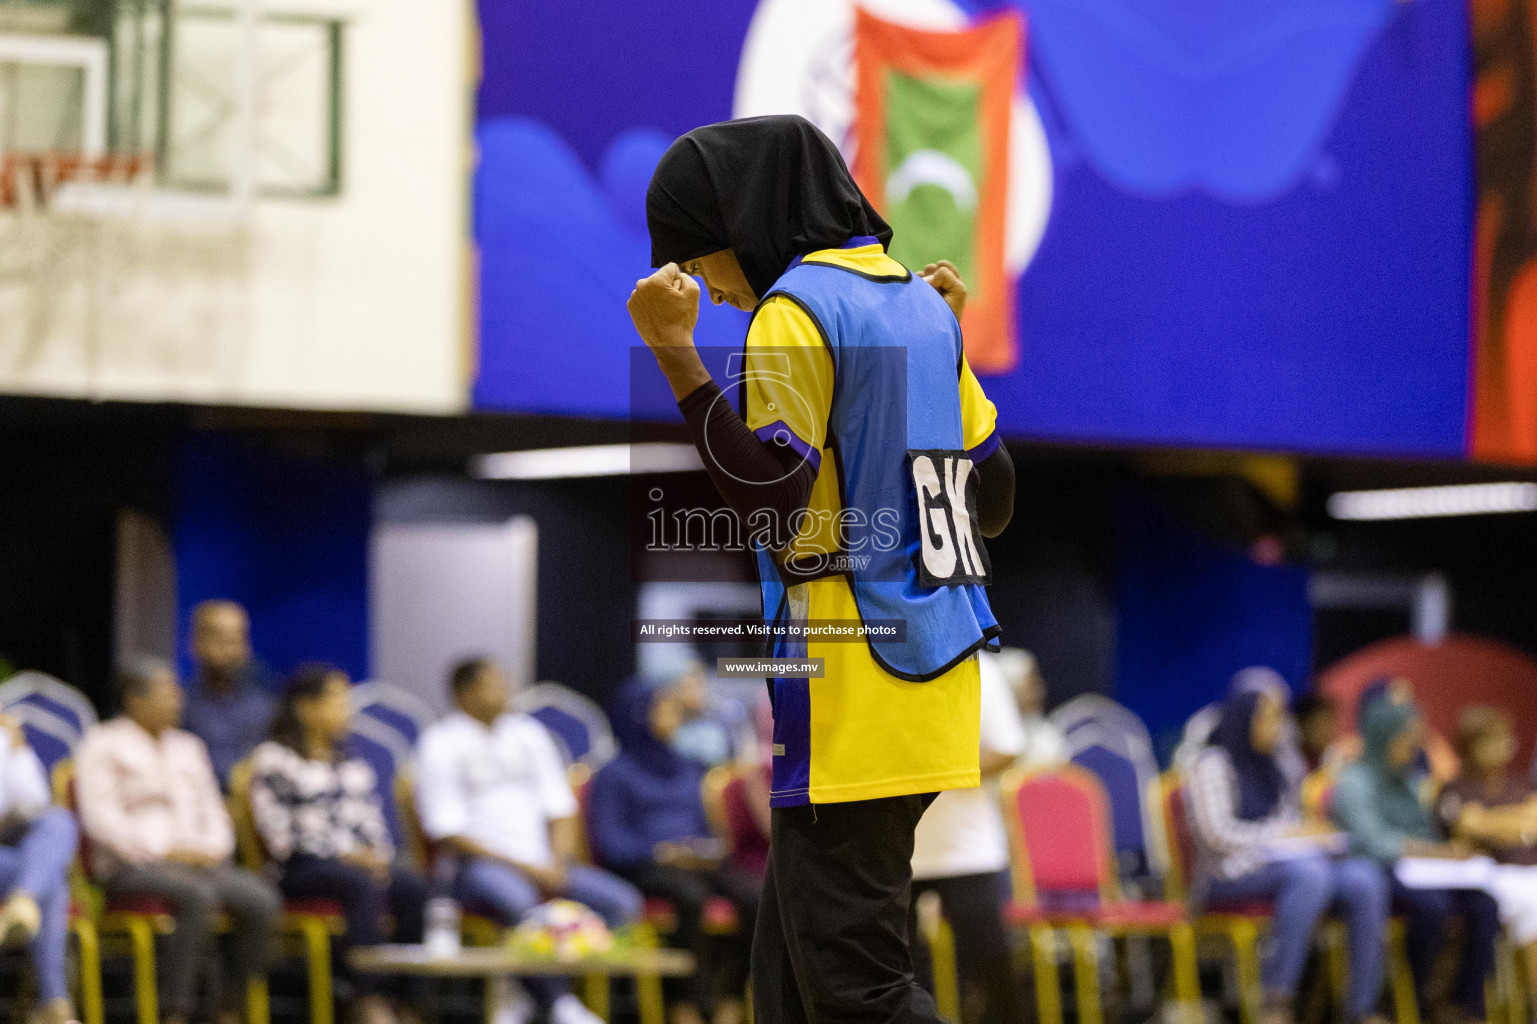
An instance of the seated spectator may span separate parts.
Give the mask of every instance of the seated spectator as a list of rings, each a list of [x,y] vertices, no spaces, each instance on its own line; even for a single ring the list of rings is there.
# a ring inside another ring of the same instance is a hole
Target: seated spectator
[[[1409,888],[1390,871],[1401,857],[1466,858],[1468,847],[1441,841],[1433,814],[1421,801],[1415,765],[1422,750],[1425,727],[1415,703],[1383,694],[1370,701],[1362,717],[1362,758],[1343,769],[1331,803],[1335,818],[1350,834],[1354,849],[1389,868],[1393,906],[1406,917],[1409,961],[1424,1007],[1425,988],[1453,915],[1464,918],[1464,942],[1450,996],[1452,1013],[1477,1022],[1485,1019],[1484,985],[1494,961],[1494,943],[1500,925],[1495,900],[1482,890]]]
[[[421,943],[427,890],[419,875],[393,865],[395,849],[383,815],[375,773],[365,760],[348,756],[343,749],[353,713],[348,675],[331,665],[310,664],[302,666],[284,683],[270,739],[257,747],[252,756],[251,808],[264,849],[280,866],[280,887],[289,898],[334,900],[342,906],[346,922],[337,972],[351,983],[360,1024],[393,1024],[397,1017],[378,976],[347,969],[347,948],[384,943],[382,923],[387,911],[393,921],[396,942]]]
[[[1331,905],[1338,908],[1347,922],[1350,943],[1348,1008],[1352,1022],[1373,1019],[1382,984],[1384,935],[1388,913],[1388,886],[1383,870],[1365,858],[1334,859],[1327,841],[1338,836],[1333,829],[1302,823],[1299,781],[1286,773],[1276,755],[1287,726],[1285,705],[1273,689],[1247,689],[1228,696],[1207,745],[1194,762],[1188,781],[1186,805],[1197,853],[1192,888],[1193,902],[1218,910],[1222,905],[1264,900],[1272,905],[1270,950],[1261,971],[1265,997],[1263,1024],[1291,1024],[1298,987],[1318,922]]]
[[[66,951],[70,898],[68,871],[78,843],[75,821],[63,808],[50,807],[50,794],[43,766],[29,744],[19,721],[10,715],[0,714],[0,896],[0,946],[18,940],[29,944],[38,984],[39,1006],[34,1020],[39,1024],[63,1024],[74,1017],[65,977]]]
[[[1202,708],[1187,721],[1181,740],[1173,755],[1173,764],[1187,773],[1205,749],[1222,715],[1224,702],[1218,701]],[[1286,679],[1275,669],[1260,664],[1241,669],[1231,678],[1227,693],[1229,697],[1246,693],[1268,693],[1278,701],[1284,710],[1291,701],[1291,688]],[[1289,717],[1283,716],[1283,731],[1278,739],[1274,757],[1289,785],[1299,785],[1309,771],[1300,746],[1295,722]]]
[[[942,912],[953,930],[963,1007],[979,1006],[975,1019],[985,1024],[1009,1024],[1023,1019],[1012,971],[1009,935],[1003,910],[1009,888],[1007,836],[999,807],[997,777],[1022,757],[1027,737],[999,656],[984,652],[980,655],[981,701],[980,759],[981,787],[941,792],[923,815],[916,830],[913,860],[913,901],[909,928],[920,977],[932,994],[932,967],[916,921],[917,896],[930,891],[939,894]]]
[[[684,703],[672,682],[656,685],[634,679],[623,686],[614,704],[613,726],[622,748],[619,756],[599,771],[593,783],[590,813],[591,835],[598,861],[632,881],[645,894],[668,900],[676,910],[677,926],[671,941],[695,952],[700,967],[694,977],[671,985],[673,1024],[698,1024],[709,1011],[717,1024],[741,1021],[749,945],[754,928],[759,882],[737,868],[722,863],[720,844],[711,837],[700,788],[705,769],[668,745],[686,717]],[[728,898],[739,912],[743,926],[724,943],[709,943],[701,925],[705,904],[712,895]]]
[[[1385,698],[1393,703],[1412,703],[1414,699],[1412,684],[1403,677],[1384,676],[1370,682],[1356,698],[1356,734],[1338,738],[1328,752],[1325,767],[1337,772],[1346,765],[1359,759],[1363,748],[1364,722],[1367,710],[1377,698]],[[1426,728],[1420,748],[1409,770],[1418,785],[1432,790],[1459,775],[1456,752],[1442,736]]]
[[[676,677],[675,687],[685,715],[684,723],[673,736],[671,746],[679,753],[709,767],[725,763],[733,758],[733,733],[723,719],[703,664],[693,659]]]
[[[82,828],[91,842],[92,869],[110,897],[153,897],[169,903],[176,929],[164,939],[160,1001],[167,1024],[183,1024],[195,1011],[199,974],[206,974],[220,1020],[238,1020],[248,981],[266,974],[282,901],[264,880],[229,863],[234,849],[234,829],[202,741],[179,729],[183,693],[169,664],[148,657],[132,663],[119,672],[124,714],[87,731],[77,751],[77,797]],[[220,963],[214,930],[221,910],[231,918],[229,971]]]
[[[1530,779],[1509,772],[1517,747],[1510,716],[1494,708],[1477,706],[1465,708],[1459,717],[1454,742],[1463,773],[1443,788],[1434,807],[1447,833],[1510,867],[1498,871],[1492,891],[1513,944],[1524,949],[1531,992],[1537,992],[1537,789]]]
[[[1031,652],[1018,648],[1003,648],[995,655],[988,655],[1007,684],[1016,703],[1022,734],[1022,742],[1018,763],[1025,767],[1044,767],[1062,764],[1068,760],[1066,739],[1061,729],[1044,715],[1047,696],[1046,683],[1035,657]]]
[[[1338,727],[1337,710],[1333,700],[1318,693],[1303,693],[1295,699],[1292,706],[1292,714],[1297,726],[1298,745],[1309,772],[1317,771],[1323,768],[1330,757],[1330,751],[1335,741]]]
[[[185,698],[184,727],[204,741],[221,787],[228,790],[230,769],[267,737],[275,705],[264,670],[251,654],[248,615],[238,603],[226,600],[208,600],[196,605],[192,615],[192,652],[196,670]]]
[[[417,801],[426,835],[456,860],[455,895],[460,902],[509,926],[516,923],[543,901],[561,896],[585,904],[601,915],[612,929],[638,921],[644,902],[636,888],[605,871],[576,862],[579,831],[578,804],[567,779],[559,751],[545,728],[529,716],[508,712],[509,686],[504,673],[489,659],[471,659],[456,666],[451,675],[452,698],[458,710],[425,731],[420,740]],[[599,1019],[582,1006],[563,979],[527,979],[524,983],[553,1024],[593,1024]]]

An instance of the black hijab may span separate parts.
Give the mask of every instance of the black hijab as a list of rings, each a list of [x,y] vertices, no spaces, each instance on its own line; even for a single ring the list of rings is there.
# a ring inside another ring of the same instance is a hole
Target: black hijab
[[[855,236],[874,236],[885,248],[893,231],[864,197],[832,141],[803,117],[776,115],[722,122],[697,128],[675,141],[663,155],[651,179],[646,202],[653,266],[683,262],[728,248],[733,250],[756,296],[763,297],[795,259],[813,251],[840,246]]]
[[[1255,749],[1252,742],[1252,722],[1264,693],[1250,689],[1230,695],[1223,703],[1220,719],[1212,734],[1211,743],[1227,752],[1238,784],[1236,816],[1244,820],[1261,820],[1272,815],[1280,802],[1285,784],[1285,778],[1273,754],[1263,754]]]

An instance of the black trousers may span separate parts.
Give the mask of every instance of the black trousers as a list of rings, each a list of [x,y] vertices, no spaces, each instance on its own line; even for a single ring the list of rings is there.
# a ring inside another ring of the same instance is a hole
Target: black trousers
[[[982,995],[981,1024],[1012,1024],[1023,1019],[1013,975],[1008,934],[1003,915],[1007,878],[1006,871],[917,881],[913,883],[914,908],[910,913],[910,933],[913,937],[914,958],[919,979],[928,991],[933,992],[932,963],[929,951],[917,927],[916,898],[929,890],[939,894],[942,913],[954,934],[955,952],[964,1005],[970,1005],[972,992]]]
[[[675,866],[650,863],[637,868],[627,876],[646,895],[670,901],[678,918],[675,931],[668,937],[671,945],[693,951],[698,965],[693,977],[666,981],[665,990],[670,1001],[686,1001],[709,1011],[721,997],[740,999],[747,979],[748,943],[754,933],[759,897],[759,883],[751,875],[729,864],[712,871],[695,871]],[[702,918],[705,903],[713,896],[726,898],[737,908],[742,928],[739,936],[710,936],[703,933]]]
[[[362,868],[334,859],[297,855],[285,863],[279,885],[286,896],[297,898],[325,898],[340,902],[347,922],[346,932],[337,943],[340,956],[335,961],[338,975],[350,980],[355,996],[385,992],[405,995],[414,987],[406,981],[349,969],[346,952],[352,947],[376,945],[385,942],[382,920],[387,912],[394,920],[394,942],[421,943],[424,930],[424,910],[428,894],[426,882],[416,873],[394,867],[387,883],[382,883]]]
[[[775,809],[772,815],[770,854],[753,949],[755,1019],[764,1024],[931,1024],[941,1020],[933,999],[915,979],[908,938],[914,829],[933,795],[914,795],[866,801]]]
[[[1500,928],[1497,904],[1488,893],[1477,890],[1412,889],[1404,886],[1390,873],[1393,907],[1407,919],[1407,954],[1423,1012],[1425,1008],[1425,988],[1445,941],[1451,917],[1461,915],[1465,926],[1464,946],[1449,998],[1475,1020],[1485,1020],[1485,980],[1493,970],[1495,962],[1495,944]]]

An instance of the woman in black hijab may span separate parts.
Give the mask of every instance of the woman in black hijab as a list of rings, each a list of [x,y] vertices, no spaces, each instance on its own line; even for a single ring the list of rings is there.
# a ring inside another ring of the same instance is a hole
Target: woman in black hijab
[[[722,495],[750,530],[766,509],[776,524],[798,523],[820,474],[837,475],[846,510],[863,511],[860,493],[842,491],[841,482],[880,479],[886,495],[914,495],[905,425],[930,416],[935,449],[977,471],[975,526],[986,537],[1001,531],[1012,513],[1013,471],[1006,447],[996,442],[990,404],[963,366],[957,323],[966,290],[950,264],[931,264],[921,275],[950,305],[949,313],[913,275],[883,253],[893,232],[860,192],[832,141],[800,117],[762,117],[700,127],[673,143],[657,167],[646,198],[655,274],[638,282],[628,306],[636,327],[667,377],[703,461]],[[869,654],[839,682],[892,698],[886,721],[905,715],[895,735],[882,732],[865,707],[798,678],[775,678],[776,724],[770,862],[753,946],[755,1018],[780,1024],[940,1021],[933,1000],[915,981],[906,939],[914,828],[935,791],[976,778],[976,733],[917,717],[910,679],[962,709],[976,670],[970,652],[992,635],[981,618],[991,619],[979,581],[969,577],[954,584],[914,584],[902,593],[928,594],[946,610],[912,617],[946,654],[920,670],[886,668]],[[794,351],[819,357],[847,346],[903,347],[923,386],[907,395],[904,362],[866,358],[832,367],[813,390],[827,402],[805,438],[783,423],[763,423],[755,434],[710,377],[692,343],[700,290],[692,275],[701,276],[713,301],[756,312],[747,350],[769,335],[765,320],[805,315]],[[865,584],[856,574],[797,577],[784,535],[769,540],[772,569],[759,556],[767,613],[784,619],[786,588],[808,578],[819,582],[799,590],[815,618],[819,592]],[[823,737],[834,732],[872,749],[877,783],[829,778],[854,761],[812,750],[806,706],[822,699]],[[910,765],[954,740],[970,760],[969,769],[945,762],[948,773],[919,775]],[[911,546],[899,547],[901,571],[916,574],[917,515],[911,516]],[[841,304],[853,325],[813,314],[817,303]],[[987,410],[967,421],[959,392],[966,388]],[[828,458],[835,419],[847,453]],[[862,459],[865,477],[846,471],[846,459]],[[905,411],[891,412],[895,394],[905,394]]]
[[[796,258],[814,251],[842,246],[852,237],[871,237],[887,248],[893,232],[861,193],[833,142],[807,121],[797,116],[765,116],[700,127],[682,137],[667,150],[654,173],[647,195],[647,217],[652,245],[652,265],[684,264],[728,249],[734,256],[751,295],[736,294],[738,298],[755,300],[765,295]]]
[[[894,232],[861,192],[833,141],[803,117],[773,114],[698,127],[675,141],[660,159],[647,192],[647,219],[656,274],[638,282],[628,310],[667,377],[719,491],[745,523],[751,510],[771,510],[776,524],[787,524],[808,499],[816,472],[790,447],[760,442],[720,396],[691,343],[698,305],[696,275],[703,280],[713,302],[752,312],[782,274],[802,256],[859,238],[888,246]],[[1002,529],[1012,512],[1013,466],[1001,445],[982,474],[991,485],[978,492],[985,536]],[[968,293],[952,262],[941,260],[925,267],[920,275],[938,291],[959,319]]]

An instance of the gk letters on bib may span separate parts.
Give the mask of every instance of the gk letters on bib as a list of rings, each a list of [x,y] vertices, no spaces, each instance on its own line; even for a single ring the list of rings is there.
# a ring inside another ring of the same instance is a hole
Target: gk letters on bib
[[[924,587],[960,584],[987,584],[991,582],[990,564],[977,521],[975,469],[965,450],[909,450],[908,457],[918,504],[920,545],[916,557],[918,580]]]

